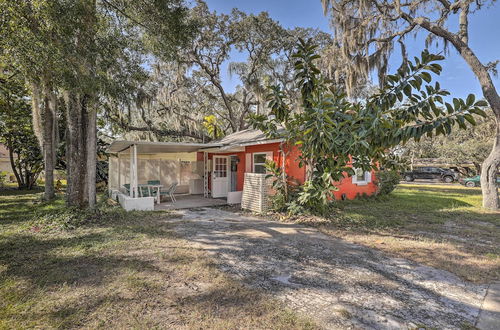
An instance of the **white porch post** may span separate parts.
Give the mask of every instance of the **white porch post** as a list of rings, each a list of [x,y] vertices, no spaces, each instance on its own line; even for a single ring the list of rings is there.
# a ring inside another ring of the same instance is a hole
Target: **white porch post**
[[[208,153],[206,152],[204,152],[204,173],[203,177],[204,185],[204,197],[207,198],[209,197],[209,190],[208,186],[209,178],[210,172],[209,174],[208,157]]]
[[[135,198],[139,197],[138,196],[138,184],[137,180],[138,176],[137,170],[137,147],[135,144],[131,146],[130,151],[130,197]]]
[[[120,154],[118,151],[117,155],[117,159],[118,175],[118,181],[117,179],[118,185],[117,190],[119,190],[120,191],[122,186],[121,183],[121,161]]]
[[[129,151],[129,156],[130,156],[129,160],[130,164],[129,169],[129,178],[130,178],[129,182],[130,186],[129,187],[129,191],[130,197],[134,198],[134,189],[133,191],[134,183],[133,185],[134,179],[134,171],[133,166],[134,168],[133,153],[133,146],[130,146]]]

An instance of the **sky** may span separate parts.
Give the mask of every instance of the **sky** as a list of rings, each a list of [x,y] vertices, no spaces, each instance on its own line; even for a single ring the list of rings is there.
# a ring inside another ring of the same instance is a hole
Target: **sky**
[[[222,13],[230,13],[232,8],[237,8],[247,13],[252,13],[256,14],[266,10],[270,16],[286,28],[303,27],[312,27],[331,33],[327,17],[324,16],[320,0],[206,0],[210,9]],[[500,2],[489,8],[484,8],[470,17],[469,22],[469,44],[481,61],[486,63],[500,58]],[[480,98],[482,94],[479,84],[468,65],[451,46],[445,60],[440,63],[443,67],[443,72],[437,79],[443,88],[451,92],[451,96],[464,98],[471,93],[475,94]],[[419,37],[415,39],[408,37],[407,50],[411,58],[417,55],[425,48],[424,37]],[[239,81],[234,77],[228,76],[226,63],[222,79],[224,87],[232,92]],[[394,71],[401,64],[397,54],[400,49],[396,49],[390,63],[389,72]],[[245,56],[236,52],[232,52],[230,61],[243,61]],[[493,77],[495,86],[500,90],[500,78]]]

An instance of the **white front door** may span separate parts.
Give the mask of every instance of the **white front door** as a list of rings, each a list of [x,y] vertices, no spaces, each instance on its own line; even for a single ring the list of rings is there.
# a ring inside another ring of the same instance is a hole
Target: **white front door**
[[[213,162],[212,187],[212,197],[216,198],[223,197],[227,197],[229,184],[229,162],[227,156],[213,156]]]

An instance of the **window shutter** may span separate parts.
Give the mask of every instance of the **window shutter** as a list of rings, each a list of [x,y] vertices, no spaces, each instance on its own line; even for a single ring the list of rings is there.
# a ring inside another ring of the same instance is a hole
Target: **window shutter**
[[[252,171],[252,154],[250,153],[246,153],[245,156],[245,173],[251,173]]]

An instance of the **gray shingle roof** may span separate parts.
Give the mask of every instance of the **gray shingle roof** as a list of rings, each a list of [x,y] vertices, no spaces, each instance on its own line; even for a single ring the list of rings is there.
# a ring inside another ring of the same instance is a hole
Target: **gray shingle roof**
[[[244,144],[254,142],[258,142],[262,141],[269,140],[262,131],[254,129],[246,129],[226,136],[212,143],[219,143],[225,145],[231,145]],[[284,129],[279,129],[280,131]]]

